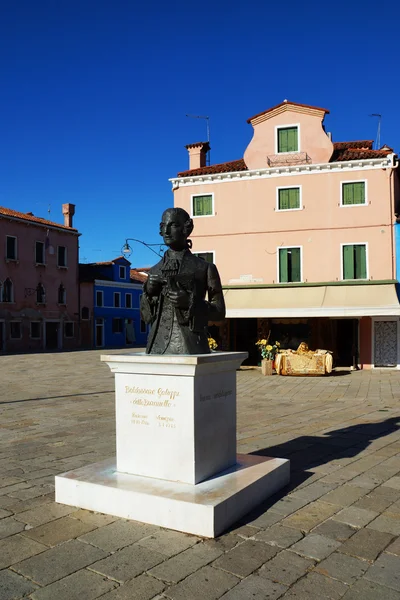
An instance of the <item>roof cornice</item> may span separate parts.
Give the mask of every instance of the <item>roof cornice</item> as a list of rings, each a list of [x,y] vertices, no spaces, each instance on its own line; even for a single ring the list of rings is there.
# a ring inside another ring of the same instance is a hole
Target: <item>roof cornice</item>
[[[63,227],[64,226],[51,225],[44,223],[29,220],[22,217],[18,217],[4,214],[0,213],[0,218],[7,220],[10,220],[22,223],[28,226],[43,227],[43,228],[77,236],[82,235],[76,229]]]
[[[201,184],[220,183],[242,180],[257,179],[266,179],[284,176],[307,175],[330,172],[339,172],[365,170],[373,170],[385,168],[395,168],[394,162],[396,155],[393,153],[381,158],[345,161],[326,163],[270,167],[261,169],[211,174],[207,174],[196,176],[176,177],[168,179],[172,184],[173,189]]]

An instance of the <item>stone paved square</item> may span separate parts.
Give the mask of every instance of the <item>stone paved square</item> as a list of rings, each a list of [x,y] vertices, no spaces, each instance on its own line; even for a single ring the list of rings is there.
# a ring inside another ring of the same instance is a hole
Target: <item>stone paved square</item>
[[[393,370],[344,372],[325,378],[262,376],[258,368],[238,370],[238,451],[291,459],[291,482],[287,489],[263,503],[218,539],[209,540],[54,503],[54,475],[115,455],[114,380],[109,368],[100,362],[101,350],[66,353],[0,356],[0,373],[3,391],[0,401],[0,569],[0,598],[40,600],[71,600],[70,585],[77,597],[88,599],[133,600],[270,598],[370,600],[400,600],[400,537],[400,372]]]

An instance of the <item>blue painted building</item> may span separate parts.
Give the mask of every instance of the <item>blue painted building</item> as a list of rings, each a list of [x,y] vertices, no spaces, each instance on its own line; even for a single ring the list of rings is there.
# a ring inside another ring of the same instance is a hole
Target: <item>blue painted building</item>
[[[140,317],[140,297],[142,293],[142,282],[131,276],[130,262],[122,256],[110,261],[92,264],[80,264],[80,273],[81,287],[90,284],[92,296],[92,307],[87,307],[89,315],[91,310],[90,326],[91,330],[90,341],[85,345],[91,345],[98,348],[105,347],[130,347],[145,346],[147,341],[148,328]],[[86,290],[86,298],[89,297]]]

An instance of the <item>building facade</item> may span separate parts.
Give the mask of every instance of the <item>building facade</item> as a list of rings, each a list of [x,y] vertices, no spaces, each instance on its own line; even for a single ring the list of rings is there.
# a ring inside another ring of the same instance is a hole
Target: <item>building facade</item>
[[[74,204],[64,204],[62,208],[64,216],[64,226],[35,216],[31,213],[22,213],[0,206],[0,236],[2,251],[0,258],[0,352],[23,352],[47,350],[75,349],[79,344],[78,242],[79,232],[71,226],[75,208]]]
[[[334,142],[324,128],[326,109],[286,101],[249,119],[254,131],[253,136],[241,159],[217,165],[206,166],[207,142],[188,145],[190,169],[179,173],[172,181],[175,205],[186,209],[194,218],[193,251],[216,263],[222,278],[227,308],[227,321],[218,332],[222,347],[250,351],[252,363],[257,360],[256,339],[270,331],[272,340],[278,339],[284,346],[295,348],[300,341],[307,341],[310,347],[332,349],[337,365],[365,367],[400,366],[399,322],[400,308],[396,292],[395,212],[400,200],[397,155],[388,147],[374,150],[372,141]]]
[[[111,261],[91,264],[80,264],[80,273],[82,336],[82,342],[85,347],[122,347],[145,346],[147,341],[147,326],[140,319],[140,297],[142,293],[142,283],[140,279],[131,275],[130,262],[122,256]]]

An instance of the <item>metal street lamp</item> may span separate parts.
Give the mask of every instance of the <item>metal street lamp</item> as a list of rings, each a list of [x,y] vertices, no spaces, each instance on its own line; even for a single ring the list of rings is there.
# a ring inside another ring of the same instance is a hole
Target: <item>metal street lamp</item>
[[[122,248],[122,252],[125,257],[130,257],[133,251],[131,247],[128,242],[131,241],[142,244],[158,256],[161,257],[163,256],[162,248],[165,244],[149,244],[143,241],[133,238],[127,238]],[[156,246],[159,248],[158,252],[151,247]]]

